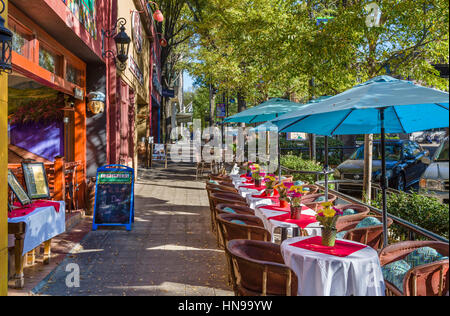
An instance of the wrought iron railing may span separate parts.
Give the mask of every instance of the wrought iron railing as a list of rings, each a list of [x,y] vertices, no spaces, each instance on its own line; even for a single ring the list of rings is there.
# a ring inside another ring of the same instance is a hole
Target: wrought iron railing
[[[408,240],[414,240],[420,237],[431,240],[449,243],[449,240],[437,234],[427,230],[399,217],[389,214],[388,215],[394,222],[394,224],[408,231]],[[350,180],[328,180],[329,188],[329,192],[337,196],[338,198],[351,204],[359,204],[368,207],[372,213],[379,215],[383,214],[383,211],[371,205],[365,203],[357,198],[338,191],[340,185],[343,184],[356,186],[360,185],[362,190],[362,181]],[[295,174],[316,175],[316,185],[325,191],[325,181],[323,180],[324,176],[322,172],[304,171],[292,170],[282,166],[282,170],[290,174]],[[381,190],[379,183],[373,183],[373,189],[376,197]],[[396,194],[400,193],[399,191],[389,188],[387,192],[389,194]],[[337,189],[332,189],[334,187]]]

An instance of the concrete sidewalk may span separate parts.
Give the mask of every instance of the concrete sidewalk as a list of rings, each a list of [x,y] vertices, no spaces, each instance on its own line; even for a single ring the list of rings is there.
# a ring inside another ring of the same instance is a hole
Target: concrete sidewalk
[[[131,232],[127,232],[123,229],[106,229],[88,233],[78,247],[42,282],[33,290],[36,295],[152,295],[188,296],[205,295],[209,296],[220,295],[233,295],[227,283],[227,270],[224,252],[217,249],[215,237],[210,231],[210,214],[207,196],[204,186],[204,181],[195,181],[195,168],[190,165],[169,165],[168,169],[141,170],[136,184],[135,197],[136,221]],[[66,266],[75,263],[80,267],[80,288],[68,288],[65,283],[70,271],[66,273]]]

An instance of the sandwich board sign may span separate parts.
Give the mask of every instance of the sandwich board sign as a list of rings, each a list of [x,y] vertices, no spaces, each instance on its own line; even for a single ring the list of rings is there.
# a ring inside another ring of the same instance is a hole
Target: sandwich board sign
[[[122,226],[126,227],[127,231],[131,231],[131,226],[134,221],[134,169],[120,165],[110,165],[99,168],[97,171],[96,189],[94,211],[93,226],[93,231],[97,230],[99,226]]]

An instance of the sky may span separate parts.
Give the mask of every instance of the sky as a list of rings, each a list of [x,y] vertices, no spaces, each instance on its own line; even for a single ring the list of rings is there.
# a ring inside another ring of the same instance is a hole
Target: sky
[[[183,91],[187,92],[188,91],[192,91],[193,89],[193,78],[186,72],[183,73],[184,82]]]

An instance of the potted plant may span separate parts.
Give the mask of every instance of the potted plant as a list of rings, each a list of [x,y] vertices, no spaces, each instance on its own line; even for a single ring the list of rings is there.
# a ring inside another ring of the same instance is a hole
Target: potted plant
[[[301,215],[302,207],[302,198],[306,191],[304,191],[302,186],[298,186],[292,185],[294,186],[291,186],[287,194],[291,210],[291,219],[300,219]]]
[[[279,195],[280,207],[283,208],[287,208],[289,205],[289,201],[288,192],[289,188],[293,186],[293,184],[291,183],[283,183],[283,182],[275,186],[275,189],[278,191]]]
[[[262,176],[259,171],[260,170],[256,170],[256,171],[252,173],[252,178],[254,182],[256,187],[261,187],[262,183]]]
[[[265,189],[266,196],[272,197],[274,194],[274,187],[276,184],[276,179],[275,175],[271,174],[267,174],[264,179],[265,181],[266,191]]]
[[[316,218],[322,225],[322,243],[324,246],[333,247],[335,246],[336,236],[337,232],[336,225],[338,218],[343,215],[342,211],[334,207],[331,202],[322,203],[323,208],[322,212],[317,215]]]

